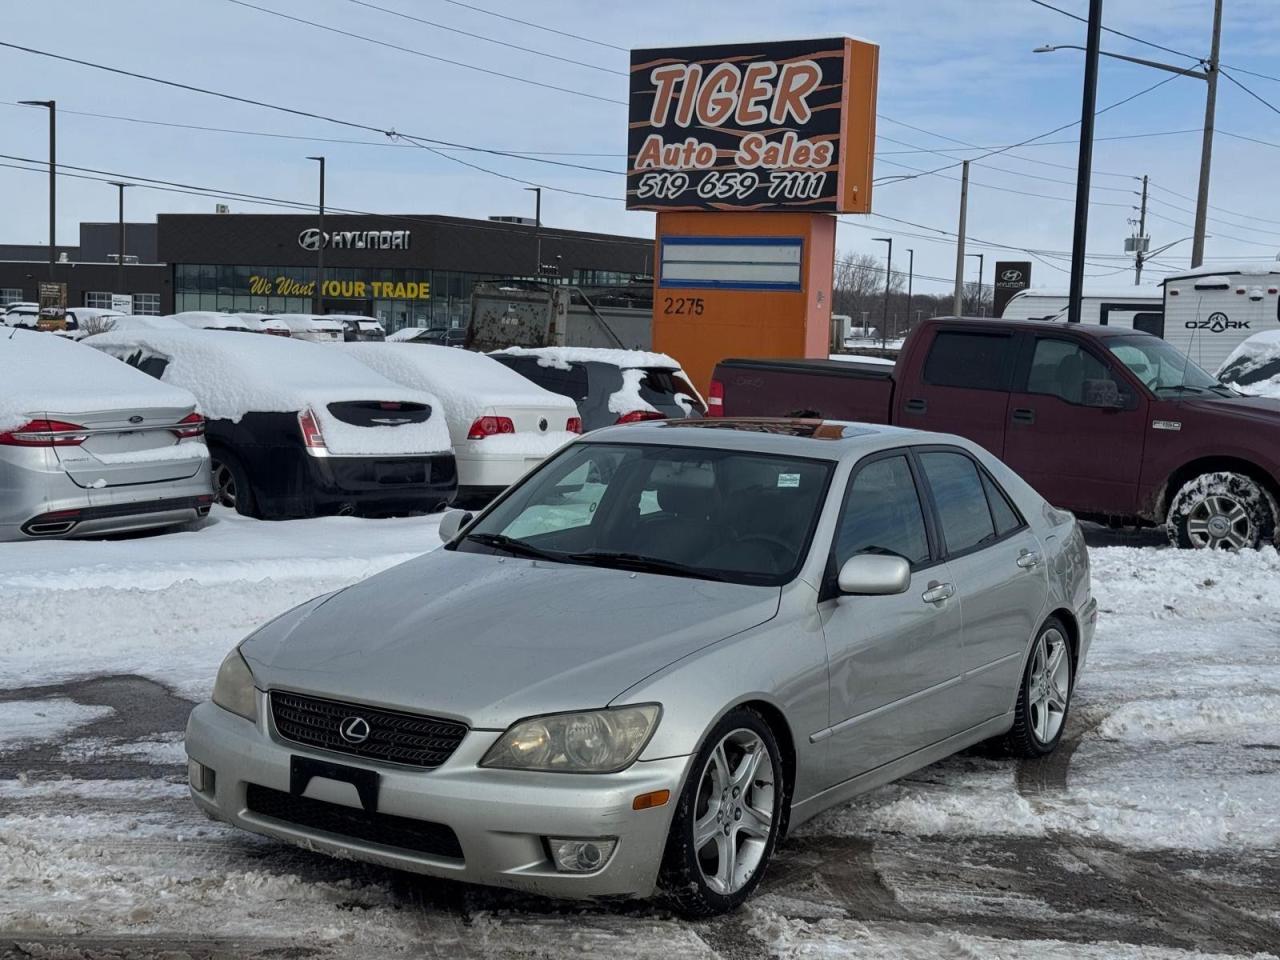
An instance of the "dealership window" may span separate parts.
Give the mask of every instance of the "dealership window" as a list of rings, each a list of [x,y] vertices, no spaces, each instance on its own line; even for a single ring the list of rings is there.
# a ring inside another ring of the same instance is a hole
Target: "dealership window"
[[[23,292],[21,288],[0,288],[0,306],[5,306],[12,303],[21,302],[23,299]]]
[[[157,316],[161,314],[160,293],[134,293],[133,298],[133,315],[142,315]]]
[[[84,296],[84,306],[89,308],[106,309],[108,310],[112,308],[112,292],[92,291],[94,292],[86,292]]]

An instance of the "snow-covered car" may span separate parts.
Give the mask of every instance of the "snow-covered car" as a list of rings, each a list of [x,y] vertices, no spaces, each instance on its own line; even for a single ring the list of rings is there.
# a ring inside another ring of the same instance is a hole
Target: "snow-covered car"
[[[614,426],[576,440],[476,518],[451,510],[439,525],[445,546],[340,591],[306,602],[258,629],[224,659],[209,700],[193,709],[185,736],[191,798],[212,817],[306,848],[433,876],[570,898],[667,896],[686,915],[705,916],[737,908],[752,894],[781,836],[823,811],[984,740],[1021,759],[1045,756],[1061,741],[1077,676],[1087,661],[1097,617],[1084,538],[1072,514],[1054,508],[979,444],[954,436],[838,422],[707,419]]]
[[[286,324],[289,328],[291,337],[295,339],[319,343],[339,343],[344,341],[344,328],[341,322],[324,315],[310,314],[286,314],[276,314],[276,319]]]
[[[3,316],[3,322],[7,326],[35,329],[39,318],[39,304],[31,302],[16,302],[9,305],[5,310]]]
[[[185,524],[207,514],[212,502],[209,455],[202,438],[205,424],[189,391],[157,382],[85,346],[45,333],[18,329],[0,332],[0,541],[88,536]]]
[[[153,315],[122,315],[115,318],[110,332],[119,332],[149,330],[187,330],[192,328],[171,316]]]
[[[459,505],[479,505],[487,502],[581,432],[581,422],[574,404],[564,397],[539,388],[487,356],[462,350],[405,343],[345,343],[343,351],[391,380],[411,388],[428,391],[441,399],[457,463]]]
[[[252,324],[236,314],[222,313],[211,311],[183,311],[170,316],[190,329],[205,330],[217,330],[237,332],[258,332],[256,324]]]
[[[706,405],[676,360],[664,354],[633,350],[571,347],[522,348],[512,347],[489,355],[539,386],[572,399],[577,406],[585,430],[589,431],[613,424],[672,418],[700,418],[706,414]]]
[[[1247,395],[1280,399],[1280,331],[1271,330],[1257,333],[1249,337],[1237,346],[1222,364],[1217,373],[1218,380]]]
[[[277,336],[288,337],[292,335],[288,325],[273,315],[260,313],[237,313],[238,317],[242,318],[249,327],[256,332]]]
[[[386,331],[380,322],[375,319],[366,316],[330,314],[327,318],[340,322],[343,327],[343,336],[344,342],[380,342],[387,339]]]
[[[195,395],[205,416],[217,500],[245,515],[274,519],[341,513],[382,515],[433,510],[453,499],[457,483],[455,462],[440,401],[430,394],[394,383],[343,353],[299,340],[271,337],[233,337],[209,330],[106,333],[83,341],[167,383],[183,387]]]
[[[417,338],[429,332],[432,328],[416,326],[414,327],[405,327],[395,331],[387,335],[386,340],[393,342],[398,342],[413,341]]]

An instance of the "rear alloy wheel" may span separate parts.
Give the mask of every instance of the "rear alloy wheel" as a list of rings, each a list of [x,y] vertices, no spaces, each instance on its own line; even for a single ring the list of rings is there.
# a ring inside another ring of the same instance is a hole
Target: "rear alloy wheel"
[[[1050,618],[1041,629],[1033,645],[1023,676],[1015,709],[1015,723],[1004,741],[1008,750],[1015,757],[1035,758],[1049,753],[1057,746],[1064,728],[1073,687],[1073,656],[1064,625],[1055,618]]]
[[[764,720],[752,710],[734,710],[714,728],[696,757],[672,822],[660,878],[665,893],[685,916],[702,917],[728,912],[743,903],[761,879],[775,845],[787,797],[777,742]]]
[[[1172,499],[1165,528],[1172,544],[1182,548],[1238,550],[1258,547],[1272,539],[1275,533],[1277,510],[1274,498],[1256,481],[1247,475],[1225,471],[1200,475],[1183,485]]]
[[[211,470],[214,499],[217,504],[234,509],[244,516],[255,516],[255,506],[253,493],[246,474],[242,466],[234,456],[222,450],[213,450],[211,454]]]

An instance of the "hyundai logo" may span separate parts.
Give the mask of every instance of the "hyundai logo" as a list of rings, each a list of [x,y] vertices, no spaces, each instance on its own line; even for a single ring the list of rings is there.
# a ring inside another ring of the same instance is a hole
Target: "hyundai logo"
[[[1021,281],[1022,277],[1022,271],[1017,269],[1007,269],[1001,272],[1001,280],[1009,283]]]
[[[318,251],[321,246],[321,231],[315,228],[304,229],[299,235],[298,240],[299,245],[303,250]]]
[[[339,727],[339,732],[342,738],[350,744],[357,745],[367,740],[371,732],[370,725],[363,717],[353,716],[342,719]]]

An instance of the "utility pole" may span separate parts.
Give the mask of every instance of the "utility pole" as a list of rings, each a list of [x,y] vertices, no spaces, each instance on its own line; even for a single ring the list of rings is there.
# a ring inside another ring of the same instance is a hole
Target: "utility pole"
[[[118,189],[118,234],[117,238],[118,258],[116,285],[116,292],[122,294],[127,293],[124,277],[125,253],[124,189],[133,184],[117,181],[108,181]]]
[[[881,349],[885,347],[889,318],[890,299],[892,286],[892,249],[893,241],[891,237],[872,238],[878,242],[886,242],[888,246],[883,317],[881,327]]]
[[[326,240],[324,228],[325,204],[325,184],[326,160],[324,156],[310,156],[305,159],[317,161],[319,165],[318,229],[316,281],[313,296],[313,314],[322,314],[322,304],[324,281],[324,251],[326,244]]]
[[[1222,13],[1223,0],[1215,0],[1214,15],[1210,56],[1205,65],[1205,76],[1207,88],[1204,127],[1202,135],[1202,149],[1191,261],[1192,268],[1199,267],[1203,262],[1208,202],[1210,168],[1214,130]]]
[[[535,278],[541,278],[542,274],[541,243],[541,218],[540,214],[541,200],[541,187],[527,187],[523,189],[535,193],[535,223],[534,227],[535,249],[535,269],[534,274]]]
[[[1142,188],[1138,236],[1135,246],[1135,286],[1140,285],[1142,271],[1144,260],[1143,240],[1146,236],[1145,224],[1147,209],[1148,187],[1149,175],[1144,175],[1142,179]]]
[[[56,101],[52,100],[43,101],[30,100],[19,102],[23,105],[40,106],[49,109],[49,226],[48,259],[49,281],[55,280],[56,246]]]
[[[912,294],[913,288],[914,250],[908,247],[907,251],[909,255],[908,288],[908,296],[906,314],[908,325],[911,321]]]
[[[965,241],[967,210],[967,198],[969,178],[969,161],[965,160],[962,167],[961,189],[957,243],[955,279],[953,302],[953,316],[963,316],[963,279],[965,252]]]
[[[1090,0],[1082,102],[1072,255],[1068,312],[1068,323],[1079,323],[1081,319],[1085,259],[1087,244],[1087,228],[1093,142],[1102,15],[1102,0]]]

